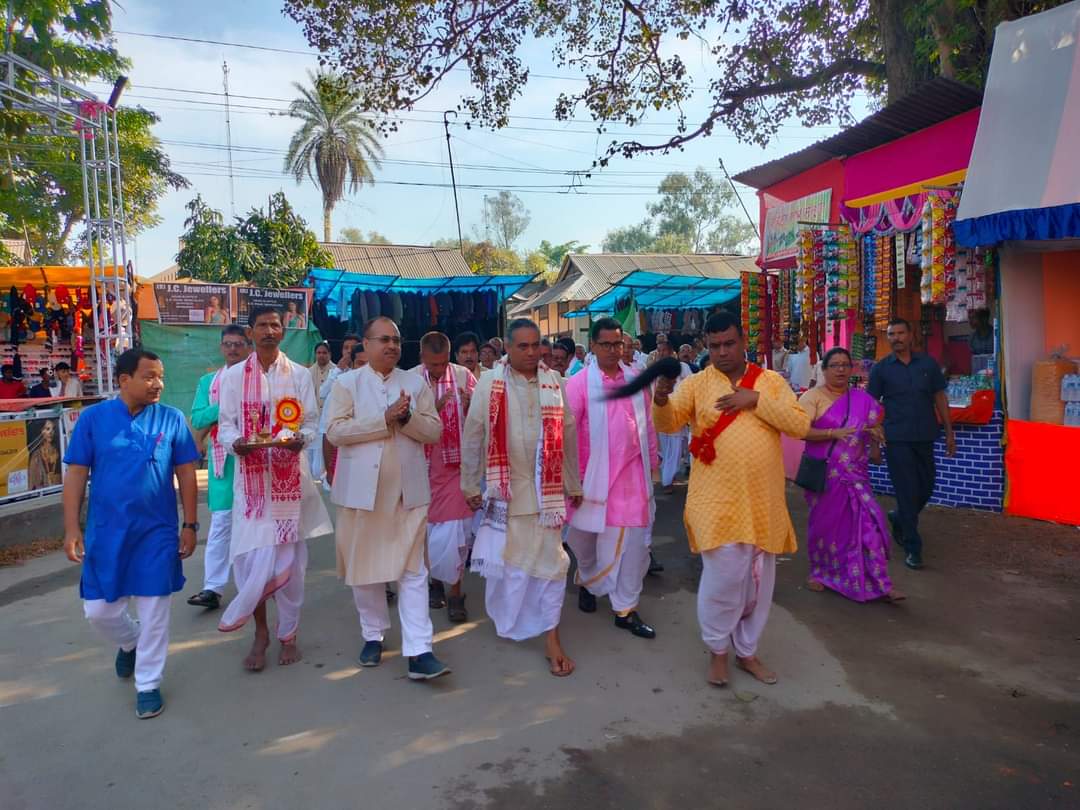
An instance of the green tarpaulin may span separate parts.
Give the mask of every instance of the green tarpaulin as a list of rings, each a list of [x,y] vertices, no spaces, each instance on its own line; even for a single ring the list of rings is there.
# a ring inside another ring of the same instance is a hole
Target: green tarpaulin
[[[142,348],[160,355],[165,369],[165,386],[161,402],[178,408],[188,416],[199,378],[204,374],[219,367],[223,363],[220,352],[221,330],[216,327],[165,325],[150,321],[141,321]],[[321,339],[317,329],[308,331],[287,330],[281,348],[290,359],[305,365],[314,363],[314,347]]]

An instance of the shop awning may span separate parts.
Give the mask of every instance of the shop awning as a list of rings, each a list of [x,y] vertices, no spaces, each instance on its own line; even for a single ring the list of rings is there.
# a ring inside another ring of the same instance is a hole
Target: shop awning
[[[725,279],[695,276],[673,276],[661,273],[639,270],[631,273],[621,279],[610,288],[583,308],[566,313],[565,317],[576,317],[594,314],[610,314],[614,312],[617,302],[632,295],[638,308],[669,309],[706,308],[725,303],[739,296],[741,288],[741,279]]]
[[[51,266],[30,265],[26,266],[0,266],[0,288],[6,291],[13,285],[20,289],[25,285],[43,286],[47,285],[53,288],[59,285],[71,287],[87,287],[90,283],[90,270],[85,266]],[[110,277],[115,275],[115,267],[105,267],[104,274]]]
[[[504,300],[534,279],[535,275],[486,275],[450,276],[439,278],[410,278],[397,275],[382,275],[355,273],[337,269],[314,268],[308,274],[307,285],[314,288],[316,299],[327,301],[329,315],[337,314],[334,306],[335,302],[347,300],[355,290],[378,292],[419,293],[430,295],[452,292],[469,293],[493,290],[498,293],[500,300]]]
[[[1049,240],[1080,237],[1080,162],[1077,158],[1080,129],[1080,0],[997,26],[982,112],[955,226],[957,243],[964,246],[992,245],[1004,241]]]

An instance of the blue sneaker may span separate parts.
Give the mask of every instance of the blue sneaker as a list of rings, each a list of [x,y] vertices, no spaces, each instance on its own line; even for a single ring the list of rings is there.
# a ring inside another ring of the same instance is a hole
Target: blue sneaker
[[[134,674],[136,659],[136,647],[129,651],[118,649],[115,661],[115,668],[116,674],[119,678],[124,679],[130,678]]]
[[[408,666],[408,678],[415,680],[431,680],[451,673],[451,669],[440,661],[430,651],[410,658]]]
[[[383,650],[383,646],[381,642],[375,641],[369,641],[364,644],[358,658],[358,663],[363,667],[374,667],[380,664]]]
[[[160,689],[154,689],[150,690],[137,692],[136,716],[140,719],[148,719],[159,715],[163,710],[163,700],[161,694]]]

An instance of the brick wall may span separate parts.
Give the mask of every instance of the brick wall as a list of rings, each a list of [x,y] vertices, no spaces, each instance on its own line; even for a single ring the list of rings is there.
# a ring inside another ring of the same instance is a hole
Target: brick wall
[[[948,458],[945,453],[944,438],[939,438],[935,445],[936,484],[931,504],[994,511],[1002,511],[1004,488],[1004,464],[1002,443],[1003,429],[1003,413],[995,410],[991,423],[984,425],[959,425],[955,427],[957,450],[955,458]],[[886,465],[870,466],[870,475],[873,489],[880,494],[894,495]]]

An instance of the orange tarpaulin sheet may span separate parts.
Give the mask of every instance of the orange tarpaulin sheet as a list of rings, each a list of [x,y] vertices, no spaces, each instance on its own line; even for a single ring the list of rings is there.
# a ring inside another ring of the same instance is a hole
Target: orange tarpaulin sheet
[[[1070,467],[1069,459],[1080,458],[1080,428],[1015,420],[1007,422],[1005,461],[1008,486],[1005,509],[1006,514],[1052,521],[1065,524],[1080,525],[1080,500],[1077,496],[1075,471]]]
[[[38,288],[47,284],[52,287],[63,285],[70,287],[87,287],[90,283],[90,270],[85,266],[48,266],[33,265],[29,266],[0,266],[0,287],[5,291],[13,285],[21,290],[24,285],[29,283]],[[115,266],[105,267],[105,276],[115,275]]]

